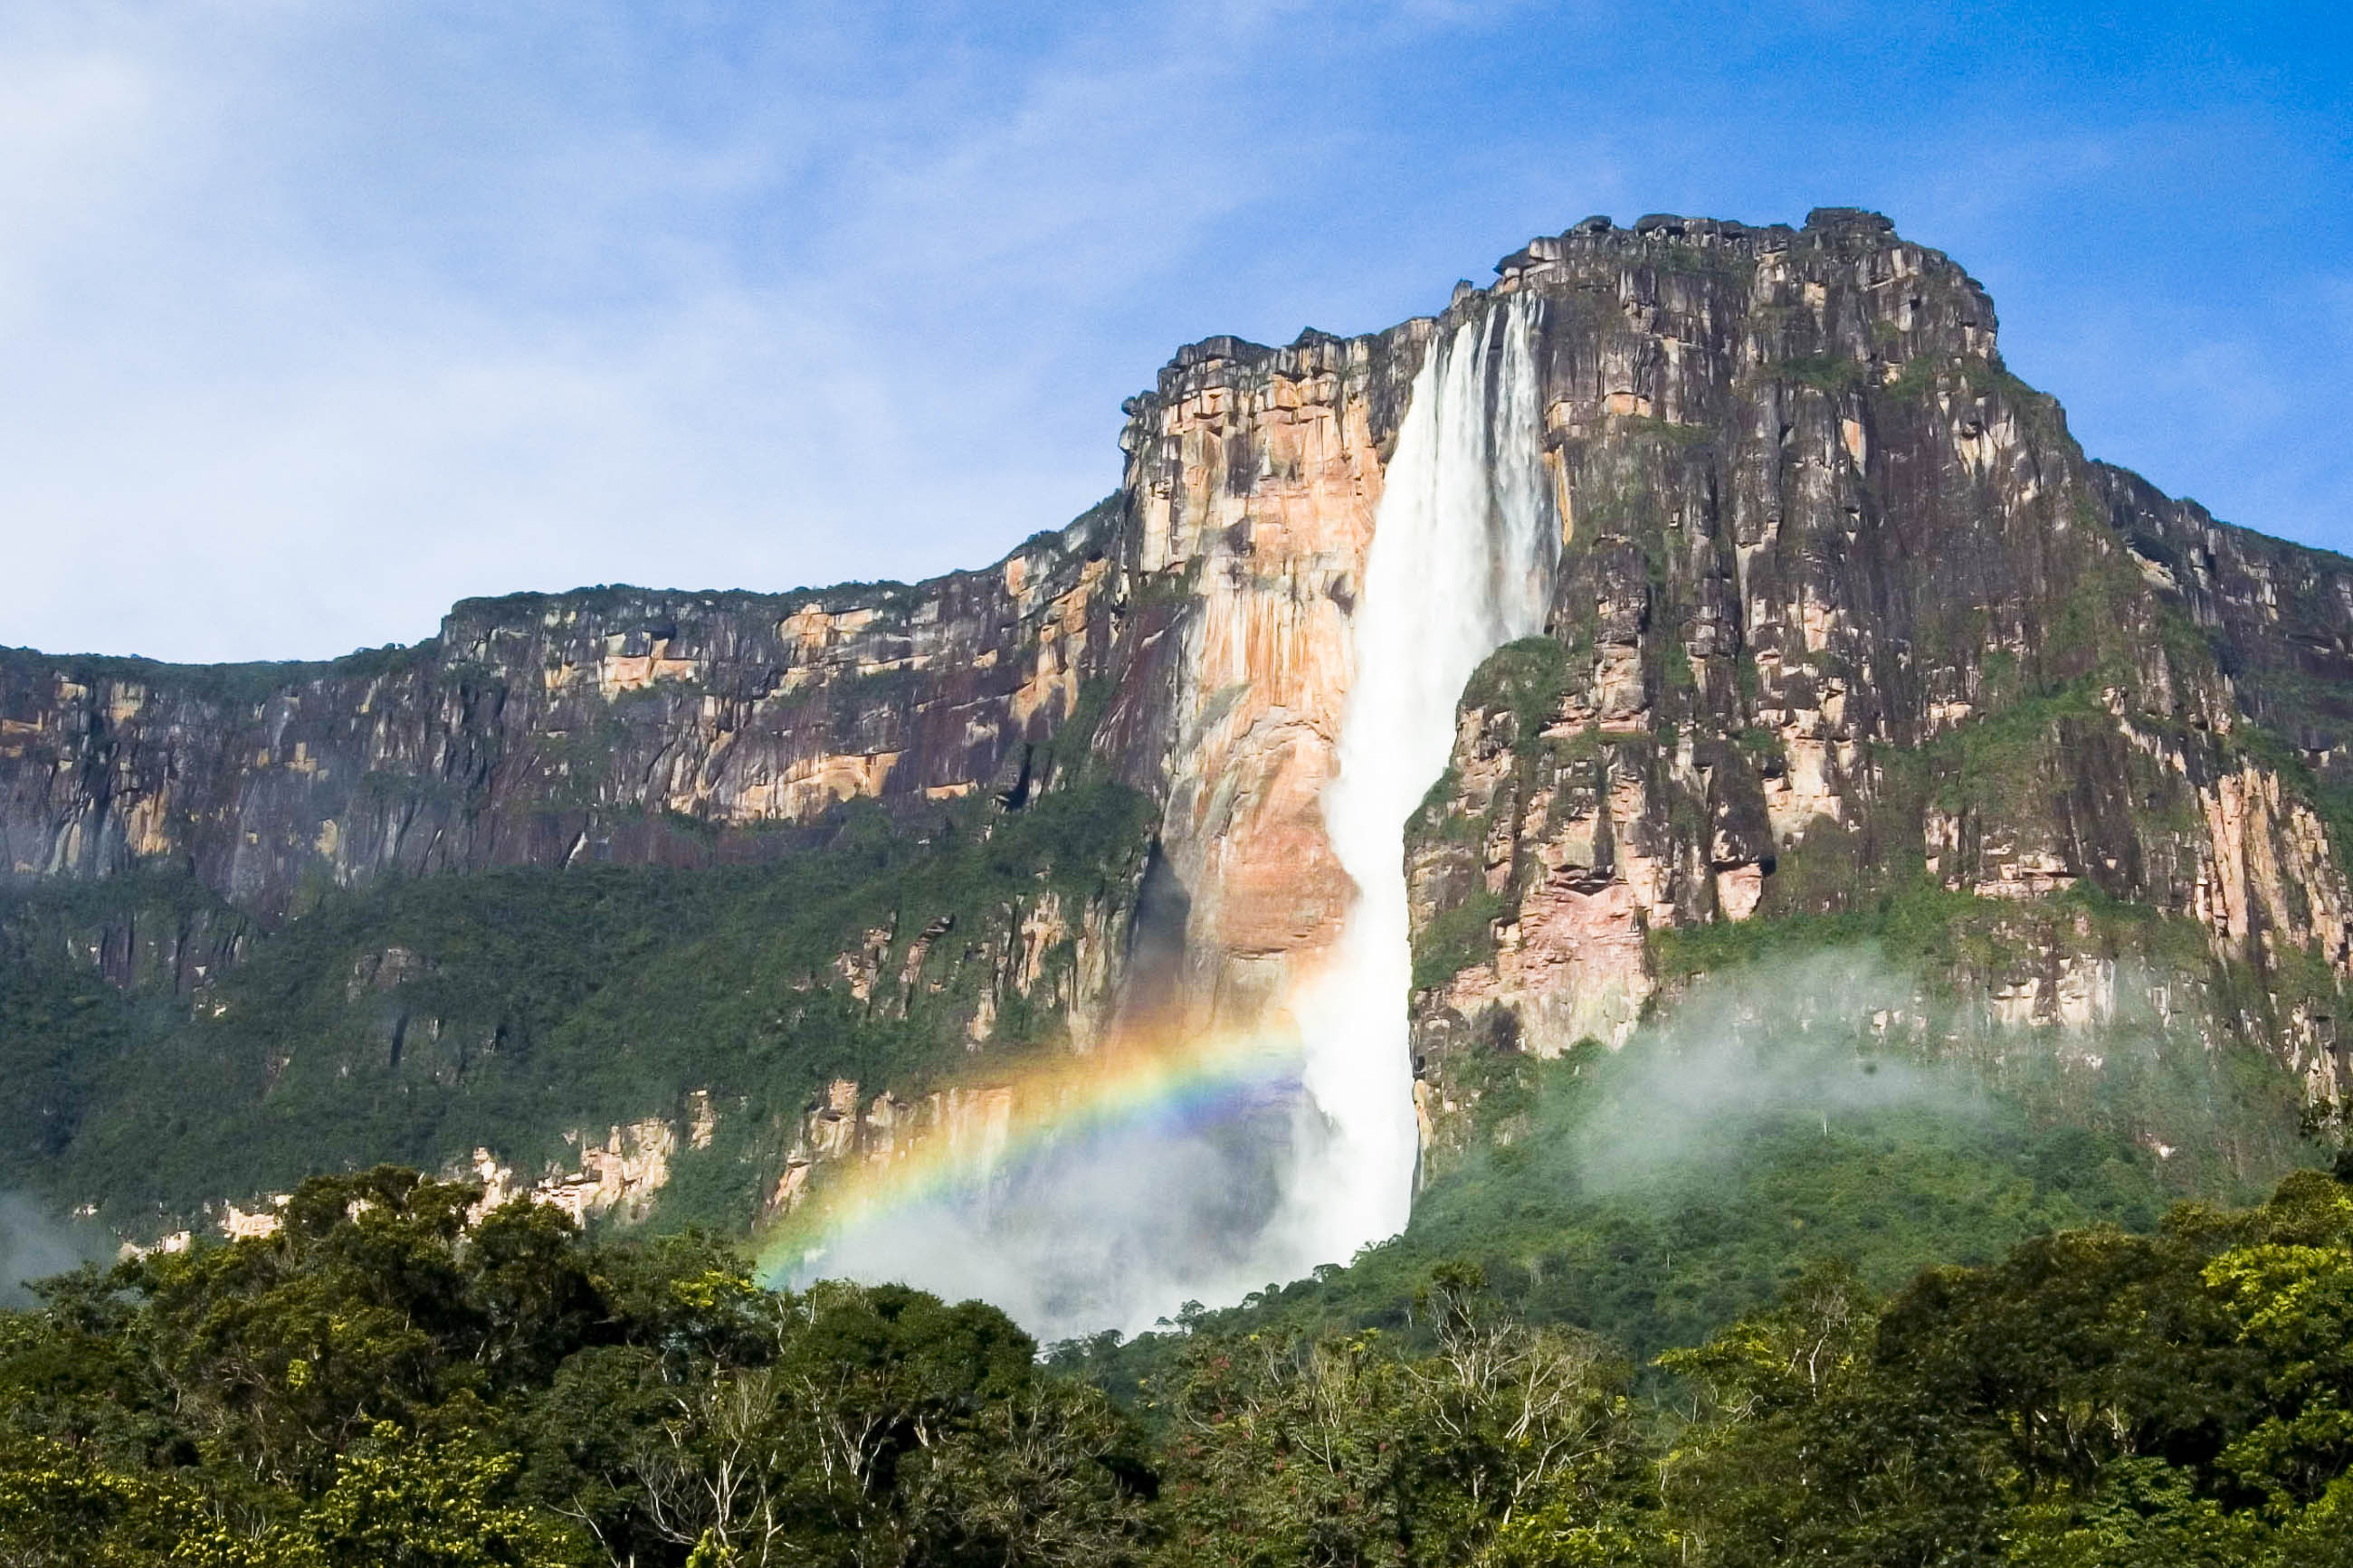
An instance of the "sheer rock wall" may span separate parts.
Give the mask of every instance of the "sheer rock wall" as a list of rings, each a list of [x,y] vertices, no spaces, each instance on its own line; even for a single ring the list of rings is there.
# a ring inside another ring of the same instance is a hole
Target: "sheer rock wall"
[[[2057,900],[2091,892],[2196,926],[2215,962],[2273,976],[2303,964],[2303,990],[2242,1025],[2332,1102],[2347,1089],[2332,997],[2353,961],[2353,912],[2333,801],[2353,774],[2353,563],[2232,528],[2080,453],[2057,406],[2001,368],[1992,302],[1966,271],[1869,214],[1824,209],[1798,229],[1671,218],[1586,223],[1504,258],[1490,289],[1460,286],[1443,312],[1357,339],[1309,332],[1283,349],[1216,337],[1185,349],[1128,407],[1121,493],[991,567],[929,581],[771,595],[602,589],[460,604],[429,643],[315,666],[185,668],[127,660],[0,654],[0,867],[20,879],[103,878],[159,863],[185,865],[238,910],[91,932],[89,955],[119,979],[206,973],[321,894],[377,877],[594,860],[686,865],[787,854],[825,833],[839,803],[868,798],[905,816],[980,791],[1016,809],[1071,765],[1073,742],[1158,803],[1160,855],[1187,900],[1178,1000],[1187,1026],[1243,1021],[1335,935],[1352,894],[1319,814],[1350,679],[1348,626],[1409,384],[1431,341],[1512,294],[1537,295],[1546,454],[1563,524],[1557,593],[1546,637],[1498,658],[1466,696],[1452,767],[1414,826],[1408,867],[1418,933],[1417,1036],[1429,1071],[1473,1037],[1551,1053],[1586,1036],[1620,1041],[1662,983],[1662,933],[1852,909],[1925,885],[2028,910],[2049,940],[1975,984],[1989,1013],[2064,1023],[2105,953]],[[1117,989],[1127,931],[1095,931],[1082,1011]]]
[[[269,923],[299,910],[308,888],[351,885],[393,870],[415,874],[581,860],[681,864],[788,853],[835,803],[867,797],[906,808],[992,788],[1016,796],[1037,785],[1029,766],[1110,652],[1115,608],[1103,545],[1113,519],[1101,510],[1058,534],[1040,535],[993,567],[908,587],[888,584],[779,595],[675,593],[618,588],[461,603],[427,644],[311,666],[174,667],[124,659],[0,655],[0,864],[16,877],[104,877],[157,862],[187,864],[202,882]]]
[[[1544,294],[1547,447],[1565,521],[1559,591],[1546,645],[1499,657],[1467,696],[1451,774],[1416,825],[1409,868],[1423,951],[1417,1032],[1426,1058],[1498,1029],[1522,1047],[1552,1054],[1588,1036],[1622,1042],[1661,981],[1658,934],[1753,919],[1855,911],[1926,885],[2031,908],[2039,923],[2009,963],[1967,977],[1989,1018],[2080,1026],[2100,1009],[2070,1004],[2067,975],[2118,952],[2056,900],[2074,889],[2196,925],[2214,963],[2253,971],[2259,1006],[2217,1005],[2211,1032],[2252,1035],[2335,1103],[2348,1085],[2331,1020],[2353,949],[2353,904],[2327,803],[2346,768],[2353,562],[2231,529],[2080,453],[2056,405],[2000,368],[1990,301],[1959,268],[1862,213],[1824,212],[1798,232],[1651,219],[1632,237],[1590,225],[1505,259],[1497,288]]]

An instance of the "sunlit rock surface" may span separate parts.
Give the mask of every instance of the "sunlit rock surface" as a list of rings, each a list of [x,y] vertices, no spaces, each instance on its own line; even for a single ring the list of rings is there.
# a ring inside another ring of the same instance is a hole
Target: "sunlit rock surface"
[[[1413,821],[1404,866],[1417,942],[1414,1024],[1426,1137],[1443,1138],[1456,1052],[1623,1042],[1644,1007],[1684,977],[1663,954],[1676,932],[1869,910],[1923,886],[2009,910],[2017,943],[1957,976],[1994,1024],[2081,1030],[2115,1015],[2122,990],[2198,1031],[2266,1049],[2323,1108],[2348,1091],[2337,997],[2353,952],[2339,791],[2353,786],[2353,563],[2227,526],[2080,452],[2057,405],[2001,368],[1992,302],[1960,267],[1869,214],[1830,208],[1798,228],[1654,217],[1624,230],[1598,218],[1528,246],[1434,316],[1354,340],[1310,332],[1282,349],[1215,337],[1184,350],[1128,407],[1121,492],[987,568],[924,582],[766,594],[604,588],[460,604],[428,642],[318,665],[195,668],[21,652],[0,654],[0,867],[26,885],[181,864],[229,907],[99,918],[67,940],[109,978],[191,997],[323,894],[385,877],[592,862],[698,866],[790,856],[827,837],[844,802],[873,801],[908,824],[976,796],[1013,812],[1067,782],[1071,742],[1152,801],[1155,851],[1183,928],[1155,1026],[1179,1031],[1247,1023],[1335,942],[1353,897],[1321,811],[1352,676],[1348,633],[1409,386],[1433,342],[1514,296],[1534,299],[1543,454],[1560,527],[1557,587],[1543,637],[1501,653],[1465,694],[1451,768]],[[990,977],[937,1047],[981,1093],[1014,999],[1067,1016],[1071,1047],[1092,1049],[1121,1008],[1141,902],[1134,887],[1082,908],[1046,892],[953,934],[923,909],[846,939],[825,984],[903,1017],[948,952]],[[922,1130],[986,1139],[997,1102],[846,1081],[820,1087],[745,1190],[744,1215],[791,1208],[832,1161],[881,1158]],[[685,1127],[667,1108],[644,1108],[667,1131],[615,1130],[574,1173],[607,1209],[638,1212]],[[2196,931],[2197,956],[2084,914],[2096,897]],[[355,998],[431,960],[385,947],[350,973]]]

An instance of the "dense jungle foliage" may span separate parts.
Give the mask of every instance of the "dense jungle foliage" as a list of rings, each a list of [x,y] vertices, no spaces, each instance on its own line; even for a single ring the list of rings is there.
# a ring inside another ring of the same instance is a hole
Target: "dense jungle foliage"
[[[2293,1174],[2259,1207],[2178,1206],[2151,1236],[2094,1226],[2028,1240],[1985,1267],[1930,1268],[1885,1295],[1836,1262],[1810,1266],[1771,1304],[1698,1345],[1659,1355],[1650,1393],[1620,1347],[1587,1330],[1527,1322],[1467,1263],[1432,1269],[1399,1331],[1319,1334],[1197,1325],[1132,1413],[1050,1365],[1001,1313],[890,1287],[763,1292],[723,1244],[691,1235],[618,1242],[584,1238],[554,1210],[518,1203],[478,1215],[479,1190],[390,1168],[304,1183],[276,1235],[86,1269],[45,1285],[39,1308],[0,1318],[0,1562],[16,1564],[1755,1564],[2282,1565],[2353,1565],[2353,1161]]]

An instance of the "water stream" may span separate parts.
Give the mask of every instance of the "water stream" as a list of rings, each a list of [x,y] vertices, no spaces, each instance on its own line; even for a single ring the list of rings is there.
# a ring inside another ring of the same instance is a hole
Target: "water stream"
[[[1435,344],[1418,374],[1386,479],[1352,630],[1354,673],[1337,745],[1338,773],[1322,802],[1331,842],[1359,891],[1331,960],[1292,1005],[1303,1044],[1303,1112],[1316,1120],[1293,1141],[1299,1160],[1286,1195],[1287,1230],[1309,1263],[1344,1261],[1362,1246],[1401,1230],[1409,1215],[1418,1149],[1407,1013],[1410,964],[1403,827],[1449,763],[1458,699],[1476,668],[1499,646],[1545,629],[1559,539],[1541,458],[1542,409],[1534,354],[1538,302],[1518,295]]]
[[[1404,825],[1449,762],[1457,700],[1476,667],[1499,645],[1544,629],[1559,539],[1541,456],[1541,406],[1533,350],[1539,306],[1521,296],[1472,318],[1433,345],[1418,374],[1388,469],[1350,631],[1354,672],[1336,743],[1338,772],[1322,801],[1332,844],[1359,890],[1335,948],[1285,1004],[1296,1039],[1270,1040],[1272,1078],[1251,1057],[1146,1080],[1132,1099],[1111,1076],[1100,1087],[1116,1112],[1042,1126],[1011,1150],[970,1170],[913,1164],[879,1205],[789,1271],[909,1281],[953,1297],[983,1295],[1047,1338],[1114,1326],[1134,1331],[1191,1298],[1222,1306],[1269,1281],[1294,1279],[1403,1228],[1409,1215],[1418,1149],[1407,1015],[1410,969],[1403,847]]]

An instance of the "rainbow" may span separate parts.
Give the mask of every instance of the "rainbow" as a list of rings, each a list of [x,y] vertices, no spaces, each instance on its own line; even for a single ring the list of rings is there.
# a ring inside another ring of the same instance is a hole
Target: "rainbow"
[[[1155,1041],[1122,1040],[1086,1055],[1060,1055],[1002,1076],[976,1079],[942,1092],[981,1106],[988,1119],[976,1136],[954,1136],[935,1123],[881,1156],[859,1155],[832,1166],[822,1186],[756,1239],[756,1271],[771,1286],[791,1286],[821,1273],[831,1244],[864,1226],[978,1189],[991,1176],[1053,1146],[1118,1135],[1142,1126],[1176,1132],[1208,1128],[1229,1121],[1246,1107],[1297,1090],[1302,1059],[1294,1033],[1268,1030]]]

